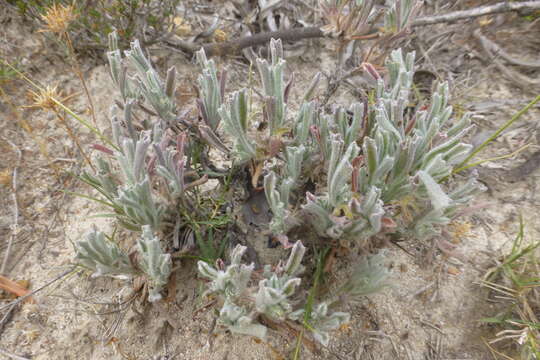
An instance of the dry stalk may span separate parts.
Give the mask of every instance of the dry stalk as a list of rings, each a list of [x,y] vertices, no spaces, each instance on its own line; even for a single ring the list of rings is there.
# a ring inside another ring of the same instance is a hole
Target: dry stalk
[[[415,26],[421,26],[442,23],[446,23],[466,19],[470,19],[481,16],[506,12],[540,9],[540,1],[531,1],[513,2],[505,1],[497,4],[479,7],[467,10],[457,11],[446,14],[434,16],[427,16],[416,19],[412,25]]]
[[[99,130],[97,123],[93,101],[82,72],[80,64],[77,59],[73,45],[70,37],[68,32],[66,32],[65,35],[68,46],[72,59],[73,69],[80,81],[83,87],[84,91],[89,103],[90,111],[93,123],[96,129]]]
[[[48,110],[54,112],[59,121],[65,128],[68,135],[76,145],[81,154],[89,166],[94,170],[96,169],[92,164],[89,158],[83,150],[78,138],[69,125],[64,115],[59,112],[58,102],[63,104],[78,94],[73,94],[63,97],[61,91],[57,90],[57,86],[47,86],[47,87],[38,91],[30,91],[30,95],[33,99],[33,104],[25,107],[30,108]]]
[[[481,44],[483,49],[490,58],[493,63],[507,78],[516,84],[516,85],[524,90],[530,90],[530,86],[535,86],[540,85],[540,79],[532,79],[528,76],[525,76],[503,65],[501,61],[498,60],[496,56],[502,54],[499,52],[494,54],[493,51],[494,49],[493,45],[497,46],[484,36],[481,33],[480,28],[474,31],[473,35]],[[500,48],[497,49],[501,50]]]
[[[19,209],[17,195],[17,182],[18,168],[20,165],[22,154],[20,150],[14,143],[7,139],[3,139],[14,149],[17,154],[17,160],[13,169],[12,176],[12,188],[11,194],[13,205],[13,223],[11,227],[12,231],[10,238],[8,242],[4,257],[0,270],[0,275],[6,275],[6,269],[9,259],[13,243],[18,233],[18,227]]]
[[[93,102],[87,86],[71,40],[68,30],[70,23],[74,21],[77,17],[76,10],[74,4],[70,5],[63,5],[53,4],[42,17],[42,18],[45,23],[45,27],[39,31],[42,32],[49,32],[58,34],[60,39],[64,38],[66,42],[70,58],[71,58],[73,70],[81,82],[86,96],[88,100],[92,118],[95,128],[98,129]]]
[[[25,357],[19,356],[17,355],[9,352],[0,348],[0,354],[1,354],[5,356],[10,359],[19,360],[28,360],[30,359]]]
[[[0,311],[2,311],[6,309],[16,305],[24,301],[28,298],[44,289],[59,280],[73,272],[73,271],[78,267],[74,266],[53,279],[37,289],[32,291],[25,295],[19,297],[15,300],[11,302],[4,305],[0,306]]]
[[[321,38],[327,36],[320,26],[297,28],[268,32],[260,33],[254,35],[219,43],[196,44],[192,42],[166,39],[163,42],[174,49],[180,50],[192,55],[198,50],[204,49],[207,57],[229,55],[238,53],[243,49],[268,43],[272,38],[287,41],[298,41],[310,38]],[[531,10],[540,9],[540,0],[534,1],[510,2],[502,2],[494,5],[490,5],[441,15],[420,17],[411,23],[411,26],[422,26],[440,23],[445,23],[452,22],[464,19],[469,19],[486,15],[515,11]]]
[[[66,120],[64,115],[59,112],[57,108],[52,109],[59,120],[61,124],[65,127],[66,131],[71,139],[73,140],[82,156],[93,171],[97,171],[96,170],[94,166],[88,156],[84,151],[79,141],[79,138],[76,136]]]
[[[39,152],[44,156],[47,161],[51,166],[54,172],[57,179],[60,179],[60,174],[59,170],[57,166],[50,157],[46,147],[46,143],[35,134],[32,127],[30,125],[21,115],[11,100],[0,85],[0,98],[7,104],[10,109],[11,113],[15,116],[19,125],[23,129],[28,133],[38,146]]]

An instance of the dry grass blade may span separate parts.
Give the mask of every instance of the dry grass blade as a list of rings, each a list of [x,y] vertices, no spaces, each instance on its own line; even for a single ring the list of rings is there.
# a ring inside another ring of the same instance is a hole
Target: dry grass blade
[[[7,358],[17,360],[29,360],[29,358],[24,357],[14,354],[2,349],[0,349],[0,354],[4,355]]]
[[[18,297],[25,297],[29,300],[27,301],[33,302],[32,298],[28,298],[30,291],[17,283],[1,275],[0,276],[0,288]]]
[[[497,294],[501,294],[504,296],[494,296],[507,307],[502,314],[495,317],[481,319],[486,323],[497,324],[502,328],[491,341],[485,343],[492,353],[507,358],[511,358],[492,348],[491,344],[510,341],[519,353],[522,359],[530,360],[537,359],[540,354],[539,348],[540,340],[540,322],[535,314],[540,308],[540,272],[538,266],[538,255],[536,251],[540,244],[540,240],[526,247],[523,243],[523,222],[521,219],[519,232],[514,242],[511,252],[505,256],[499,265],[487,272],[486,277],[494,280],[488,281],[484,280],[480,283]]]
[[[69,5],[60,5],[55,3],[49,8],[48,8],[46,13],[41,16],[41,18],[45,25],[39,32],[50,32],[58,34],[65,34],[67,31],[70,23],[77,19],[77,15],[73,4]]]
[[[73,69],[80,81],[88,101],[94,126],[97,128],[97,121],[95,115],[95,111],[92,98],[90,94],[74,49],[73,44],[68,29],[70,24],[78,18],[78,15],[74,4],[68,5],[59,5],[55,3],[50,7],[44,15],[42,15],[42,19],[45,23],[45,27],[39,31],[56,33],[60,38],[65,40],[73,66]]]
[[[30,90],[30,95],[33,101],[33,104],[25,107],[32,108],[38,108],[53,111],[59,121],[64,127],[69,136],[75,144],[86,162],[91,168],[95,170],[88,156],[83,149],[78,137],[74,132],[63,113],[60,111],[60,107],[58,106],[58,102],[65,104],[69,100],[76,96],[76,93],[66,96],[64,96],[57,86],[51,86],[47,85],[45,88],[38,91],[34,91]]]
[[[76,266],[64,272],[55,278],[51,280],[42,286],[17,298],[17,299],[7,304],[0,306],[0,311],[7,309],[20,303],[35,294],[41,291],[54,283],[59,280],[72,273],[76,270]]]

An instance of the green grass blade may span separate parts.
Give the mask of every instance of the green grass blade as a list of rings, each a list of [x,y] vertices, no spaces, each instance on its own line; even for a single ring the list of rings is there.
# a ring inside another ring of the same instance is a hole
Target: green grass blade
[[[470,160],[474,157],[487,146],[492,142],[505,130],[513,124],[518,120],[533,106],[540,101],[540,95],[539,95],[519,111],[509,120],[498,129],[486,140],[479,146],[468,155],[465,160],[460,163],[453,172],[454,174],[457,173],[467,166]]]
[[[80,193],[68,191],[63,191],[67,194],[83,198],[94,201],[99,203],[113,208],[115,209],[118,207],[113,204],[97,198],[87,195]]]

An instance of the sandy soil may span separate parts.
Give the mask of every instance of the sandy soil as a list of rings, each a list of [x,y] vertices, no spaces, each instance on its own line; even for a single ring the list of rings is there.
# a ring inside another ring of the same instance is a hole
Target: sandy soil
[[[393,287],[350,307],[353,317],[349,327],[336,333],[328,348],[314,352],[304,349],[302,359],[492,359],[483,342],[493,336],[493,329],[479,323],[480,318],[493,315],[496,308],[485,300],[486,294],[477,284],[493,260],[509,247],[516,233],[518,215],[523,214],[528,238],[539,238],[537,172],[517,181],[509,182],[512,169],[538,149],[536,136],[540,111],[536,107],[483,154],[483,158],[508,154],[528,142],[532,145],[515,158],[486,163],[479,167],[480,178],[489,188],[474,202],[482,207],[448,228],[457,247],[450,255],[431,245],[408,242],[402,248],[387,249],[388,264],[393,270]],[[178,286],[174,300],[150,305],[131,297],[131,285],[111,279],[92,279],[82,272],[71,273],[34,295],[35,303],[25,303],[14,308],[0,334],[0,350],[34,359],[285,359],[294,346],[295,338],[272,331],[267,343],[226,333],[215,327],[215,314],[202,297],[202,285],[197,279],[193,262],[187,262],[176,274]],[[22,109],[28,102],[24,81],[15,81],[2,85],[8,96],[0,101],[0,140],[2,182],[0,186],[0,238],[9,239],[13,222],[10,178],[17,156],[7,139],[23,152],[18,172],[19,228],[8,268],[8,276],[15,280],[29,280],[32,291],[39,288],[72,268],[73,243],[95,225],[103,229],[112,226],[108,221],[89,217],[100,210],[86,200],[63,193],[62,189],[86,193],[87,189],[63,172],[78,170],[82,162],[73,143],[53,115],[40,110]],[[419,50],[419,67],[452,79],[453,101],[459,111],[474,111],[479,137],[496,129],[534,96],[538,89],[517,87],[489,64],[468,31],[455,32],[426,57],[425,51],[430,45],[430,31],[418,32],[416,40],[408,46]],[[80,86],[66,64],[48,50],[39,35],[32,34],[31,26],[8,16],[2,20],[2,56],[22,64],[32,78],[43,84],[56,84],[68,94],[81,92]],[[297,75],[293,96],[300,94],[315,72],[332,66],[332,43],[315,41],[307,56],[290,60],[289,70]],[[83,65],[96,108],[98,127],[107,130],[109,109],[117,93],[108,78],[107,67]],[[523,21],[510,14],[496,19],[498,28],[485,26],[486,35],[499,31],[498,39],[512,52],[525,56],[538,53],[538,41],[522,46],[514,40],[528,36]],[[187,87],[193,81],[196,67],[179,54],[166,57],[166,62],[177,66],[180,83]],[[232,87],[239,86],[247,69],[233,61],[230,65]],[[281,257],[280,250],[267,248],[254,240],[249,240],[264,259]],[[345,103],[355,96],[348,87],[342,87],[333,97]],[[79,93],[70,104],[77,112],[85,113],[85,97]],[[73,125],[86,147],[94,141],[88,131]],[[430,28],[441,33],[448,27],[441,25]],[[3,240],[0,249],[2,257],[7,243]],[[162,52],[156,52],[156,60],[164,59]],[[60,169],[59,176],[54,173],[54,164]],[[343,276],[340,270],[331,276]],[[537,34],[540,26],[532,24]],[[9,302],[2,299],[0,308]],[[479,25],[466,23],[471,29]],[[40,152],[39,143],[46,147]]]

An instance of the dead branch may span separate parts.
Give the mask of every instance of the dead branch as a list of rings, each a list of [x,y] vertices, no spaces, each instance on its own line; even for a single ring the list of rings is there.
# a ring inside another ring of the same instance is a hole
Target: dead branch
[[[184,41],[174,40],[166,40],[166,44],[175,48],[186,52],[192,54],[202,48],[208,57],[218,55],[220,56],[237,53],[246,48],[267,43],[273,38],[288,41],[297,41],[310,38],[319,38],[325,36],[319,27],[306,27],[304,28],[296,28],[285,30],[266,32],[244,37],[234,40],[218,43],[206,44],[200,45]]]
[[[516,65],[525,67],[540,68],[540,62],[530,62],[519,59],[513,57],[509,54],[502,48],[494,42],[488,38],[484,36],[477,30],[474,34],[481,43],[484,49],[492,54],[505,60],[512,65]]]
[[[536,86],[540,85],[540,79],[532,79],[517,72],[503,65],[494,55],[491,50],[489,46],[488,41],[481,33],[480,29],[478,29],[473,32],[473,36],[478,39],[481,44],[483,49],[487,54],[490,58],[490,59],[496,66],[509,80],[513,81],[516,85],[524,90],[529,90],[529,86]]]
[[[219,43],[198,44],[186,41],[179,40],[165,39],[163,41],[168,47],[185,52],[191,55],[202,48],[204,49],[208,57],[217,55],[221,56],[239,53],[242,50],[254,46],[266,44],[271,38],[287,41],[297,41],[310,38],[321,38],[327,36],[318,26],[313,27],[297,28],[259,33],[254,35]],[[416,19],[411,26],[421,26],[439,23],[453,22],[462,19],[466,19],[491,14],[514,11],[540,9],[540,0],[534,1],[512,2],[504,2],[497,4],[467,10],[452,12],[447,14],[434,16],[427,16]]]
[[[16,309],[20,308],[19,307],[15,305],[13,305],[7,310],[5,314],[0,321],[0,338],[5,328],[5,325],[11,320]]]
[[[440,23],[454,22],[458,20],[474,18],[486,15],[500,13],[513,11],[532,10],[540,9],[540,1],[532,1],[512,2],[507,1],[496,4],[466,10],[452,12],[447,14],[432,16],[427,16],[416,19],[411,26],[421,26]]]

